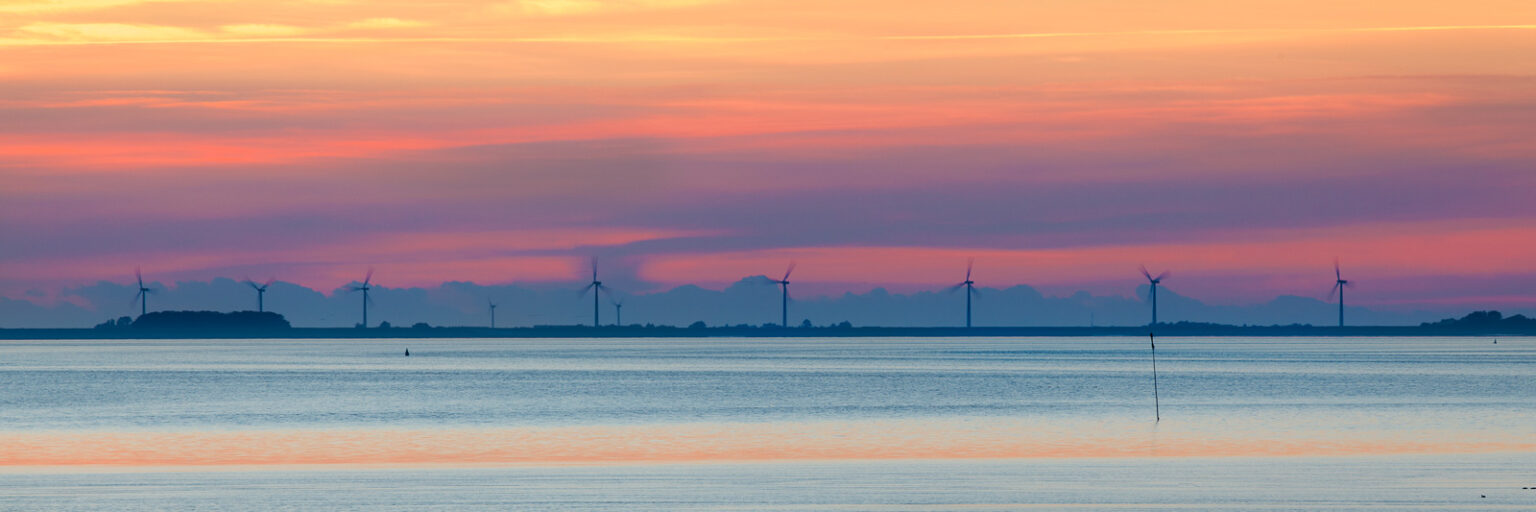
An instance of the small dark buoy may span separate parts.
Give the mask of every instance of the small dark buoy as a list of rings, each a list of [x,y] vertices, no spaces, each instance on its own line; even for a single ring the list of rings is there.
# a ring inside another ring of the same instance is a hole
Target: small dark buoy
[[[404,355],[408,357],[410,356],[410,353],[408,348],[407,348]]]
[[[1485,500],[1486,496],[1487,495],[1480,495],[1482,499],[1483,497]]]

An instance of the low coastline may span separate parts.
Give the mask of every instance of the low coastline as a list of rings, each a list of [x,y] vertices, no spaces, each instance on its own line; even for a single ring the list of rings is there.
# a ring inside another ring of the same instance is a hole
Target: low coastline
[[[1147,335],[1191,337],[1245,336],[1250,337],[1358,337],[1501,336],[1536,336],[1536,329],[1489,329],[1455,326],[1424,325],[1420,326],[1245,326],[1202,324],[1160,324],[1156,326],[1100,327],[756,327],[733,326],[711,327],[638,326],[545,326],[494,328],[482,327],[298,328],[250,330],[236,329],[188,329],[121,328],[116,329],[66,328],[0,328],[0,340],[142,339],[340,339],[363,338],[571,338],[795,338],[818,337],[832,338],[969,337],[1118,337]]]

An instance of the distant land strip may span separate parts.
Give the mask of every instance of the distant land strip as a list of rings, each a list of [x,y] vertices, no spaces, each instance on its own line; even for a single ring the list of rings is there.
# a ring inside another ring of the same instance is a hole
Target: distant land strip
[[[796,338],[921,337],[1120,337],[1145,335],[1196,337],[1240,336],[1259,337],[1320,337],[1389,336],[1412,337],[1445,336],[1536,336],[1536,328],[1421,325],[1417,326],[1248,326],[1176,323],[1153,326],[1119,327],[753,327],[732,326],[712,327],[634,326],[544,326],[499,328],[475,327],[313,328],[288,328],[255,330],[212,328],[205,329],[165,328],[89,329],[85,328],[29,329],[0,329],[0,340],[189,339],[225,339],[480,338]]]

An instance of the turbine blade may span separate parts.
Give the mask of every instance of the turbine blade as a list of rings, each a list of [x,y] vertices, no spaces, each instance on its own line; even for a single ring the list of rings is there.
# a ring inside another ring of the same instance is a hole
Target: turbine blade
[[[1327,301],[1332,301],[1336,295],[1339,290],[1341,286],[1337,281],[1332,288],[1327,296]]]
[[[271,285],[275,283],[275,278],[269,278],[269,279],[265,281],[262,285],[262,289],[265,289]]]
[[[1156,280],[1160,281],[1166,278],[1171,276],[1171,271],[1164,271],[1155,277],[1155,281]]]
[[[781,281],[787,281],[790,275],[797,266],[797,262],[791,261]]]
[[[964,282],[950,286],[946,289],[949,293],[953,293],[958,291],[966,286]]]
[[[974,258],[969,258],[967,262],[966,272],[966,276],[965,281],[970,281],[974,264]]]
[[[363,284],[365,286],[371,282],[371,278],[374,273],[374,268],[371,267],[367,270]]]
[[[263,289],[254,283],[254,282],[248,280],[243,282],[254,289],[260,290]]]
[[[1334,263],[1336,274],[1336,280],[1342,280],[1339,260],[1336,256]]]
[[[1150,273],[1144,265],[1140,265],[1139,268],[1140,272],[1150,281],[1153,279]]]
[[[590,283],[586,286],[581,289],[578,294],[582,296],[586,295],[592,288],[596,286],[596,282]]]
[[[592,280],[595,281],[597,280],[598,268],[598,259],[595,255],[591,260],[592,276]]]

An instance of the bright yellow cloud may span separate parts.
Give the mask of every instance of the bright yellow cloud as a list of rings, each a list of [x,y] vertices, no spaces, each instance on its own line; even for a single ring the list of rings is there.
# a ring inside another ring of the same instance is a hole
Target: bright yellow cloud
[[[345,25],[349,28],[362,29],[378,29],[418,27],[428,25],[422,21],[408,20],[404,20],[397,18],[385,17],[383,18],[371,18],[352,22]]]
[[[98,10],[117,7],[154,3],[188,2],[197,0],[14,0],[0,1],[0,13],[41,14],[61,12]]]
[[[299,35],[308,31],[301,27],[286,25],[262,24],[236,24],[234,25],[226,25],[219,28],[224,32],[233,35],[256,37],[290,36]]]
[[[326,37],[307,37],[316,34],[332,33],[340,29],[384,29],[428,26],[424,22],[394,18],[371,18],[343,24],[315,27],[308,27],[280,24],[248,23],[222,25],[213,31],[174,26],[119,23],[72,23],[34,22],[18,28],[15,34],[22,37],[0,38],[0,46],[31,46],[130,43],[214,43],[276,41],[335,42],[384,42],[388,40]],[[441,38],[428,38],[434,40],[450,40]]]
[[[579,15],[603,11],[614,11],[668,9],[716,3],[720,0],[518,0],[507,5],[505,10],[551,16]]]
[[[113,23],[63,23],[37,22],[22,27],[18,30],[23,33],[56,41],[71,42],[95,42],[100,41],[119,42],[168,41],[185,40],[205,38],[206,34],[200,31],[180,27],[168,26]]]

